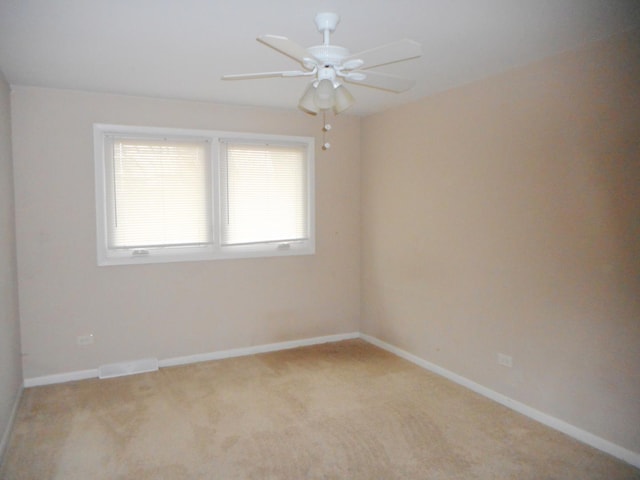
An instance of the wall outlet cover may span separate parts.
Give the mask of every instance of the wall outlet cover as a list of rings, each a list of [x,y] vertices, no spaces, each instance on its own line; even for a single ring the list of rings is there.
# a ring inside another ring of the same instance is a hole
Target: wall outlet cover
[[[502,365],[503,366],[511,368],[513,364],[513,360],[511,356],[505,354],[499,353],[498,354],[498,364]]]

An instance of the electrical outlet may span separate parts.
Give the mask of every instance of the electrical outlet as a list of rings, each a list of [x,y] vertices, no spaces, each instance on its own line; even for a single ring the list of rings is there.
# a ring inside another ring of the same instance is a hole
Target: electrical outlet
[[[81,335],[77,336],[77,345],[81,346],[85,346],[90,345],[94,343],[94,335],[92,334],[88,334],[84,335]]]
[[[497,358],[498,364],[499,364],[506,367],[511,368],[513,364],[513,360],[511,356],[505,354],[499,353],[497,354]]]

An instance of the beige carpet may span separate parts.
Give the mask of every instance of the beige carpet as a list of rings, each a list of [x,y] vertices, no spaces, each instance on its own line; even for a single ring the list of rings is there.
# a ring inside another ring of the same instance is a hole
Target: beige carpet
[[[91,380],[25,390],[0,479],[476,479],[640,479],[640,471],[362,341],[356,340],[285,351],[164,369],[158,372],[108,380]]]

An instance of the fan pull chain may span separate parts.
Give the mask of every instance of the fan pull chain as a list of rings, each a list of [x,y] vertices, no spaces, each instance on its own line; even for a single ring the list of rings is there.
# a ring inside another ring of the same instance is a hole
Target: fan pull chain
[[[330,143],[326,141],[326,136],[327,132],[331,130],[331,125],[326,122],[326,114],[324,110],[322,113],[323,117],[322,140],[323,145],[322,146],[322,150],[326,151],[327,150],[331,147]]]

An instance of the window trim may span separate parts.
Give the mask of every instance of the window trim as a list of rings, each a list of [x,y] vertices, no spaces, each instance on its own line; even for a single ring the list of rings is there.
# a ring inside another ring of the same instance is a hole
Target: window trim
[[[313,137],[278,135],[223,131],[104,124],[95,123],[93,127],[95,183],[97,266],[144,264],[174,262],[195,261],[300,255],[310,255],[315,253],[315,142]],[[212,244],[194,246],[127,249],[118,250],[108,248],[107,234],[108,230],[107,223],[106,169],[107,163],[105,141],[108,135],[154,138],[163,137],[179,139],[209,140],[209,152],[211,187],[211,207],[213,238]],[[220,199],[221,185],[220,164],[221,142],[230,140],[260,144],[273,143],[288,145],[302,145],[306,148],[308,205],[307,217],[309,238],[300,242],[268,242],[246,245],[221,246],[220,239],[221,203]]]

